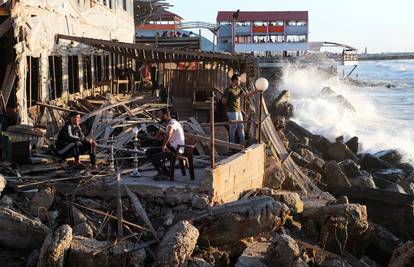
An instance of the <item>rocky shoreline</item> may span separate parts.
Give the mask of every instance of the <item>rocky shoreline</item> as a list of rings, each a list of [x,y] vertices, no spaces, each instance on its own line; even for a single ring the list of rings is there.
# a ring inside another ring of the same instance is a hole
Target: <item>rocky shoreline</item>
[[[360,152],[358,136],[345,141],[342,136],[333,141],[319,135],[315,135],[291,120],[294,113],[288,91],[283,91],[269,107],[271,118],[281,141],[288,151],[287,158],[278,158],[269,153],[265,162],[264,187],[245,191],[237,201],[219,205],[210,202],[208,194],[181,191],[158,195],[151,191],[120,191],[122,204],[124,237],[120,238],[117,233],[117,224],[120,220],[115,216],[118,204],[111,185],[102,178],[79,182],[73,177],[65,181],[25,183],[21,189],[22,184],[15,181],[34,177],[14,177],[15,171],[10,165],[1,164],[0,189],[2,195],[0,201],[0,265],[5,266],[181,266],[187,267],[230,266],[243,267],[304,266],[413,266],[414,260],[414,216],[414,173],[411,165],[402,161],[401,155],[395,150],[381,151],[373,154]],[[343,104],[344,108],[351,108],[349,103],[329,89],[323,88],[323,95]],[[302,182],[285,164],[291,158],[308,180]],[[92,187],[89,191],[84,188]]]

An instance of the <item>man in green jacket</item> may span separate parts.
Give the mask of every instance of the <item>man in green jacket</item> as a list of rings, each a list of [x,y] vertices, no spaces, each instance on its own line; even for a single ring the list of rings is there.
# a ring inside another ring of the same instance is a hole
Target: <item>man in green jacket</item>
[[[234,74],[231,78],[231,82],[232,82],[231,86],[224,91],[223,103],[226,107],[227,116],[230,122],[239,122],[237,123],[231,123],[229,126],[229,138],[231,143],[235,143],[236,138],[234,137],[237,131],[241,145],[245,142],[245,137],[243,120],[243,116],[241,110],[241,97],[249,97],[255,93],[255,92],[248,93],[244,93],[241,89],[240,84],[240,78],[238,74]]]

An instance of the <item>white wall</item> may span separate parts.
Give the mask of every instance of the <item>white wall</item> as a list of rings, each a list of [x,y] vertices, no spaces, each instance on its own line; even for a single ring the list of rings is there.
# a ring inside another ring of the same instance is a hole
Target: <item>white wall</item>
[[[236,52],[246,53],[250,53],[251,51],[258,52],[273,51],[271,52],[293,51],[305,51],[309,49],[309,44],[306,42],[289,42],[291,43],[284,42],[286,43],[256,43],[240,44],[236,44]]]

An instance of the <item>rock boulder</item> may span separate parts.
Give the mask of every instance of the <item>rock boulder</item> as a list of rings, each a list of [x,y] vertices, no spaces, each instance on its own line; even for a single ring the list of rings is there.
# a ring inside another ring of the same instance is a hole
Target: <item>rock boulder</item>
[[[187,221],[180,221],[169,229],[159,244],[155,256],[155,261],[154,266],[179,266],[185,262],[191,255],[195,247],[199,235],[199,231],[192,225]]]

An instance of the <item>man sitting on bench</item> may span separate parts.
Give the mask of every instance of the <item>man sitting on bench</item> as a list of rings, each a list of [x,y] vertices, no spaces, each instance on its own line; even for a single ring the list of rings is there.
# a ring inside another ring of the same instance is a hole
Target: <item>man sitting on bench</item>
[[[185,138],[183,129],[180,123],[176,120],[172,119],[168,109],[162,109],[160,117],[161,121],[166,124],[167,130],[165,135],[163,141],[162,147],[156,147],[147,149],[146,154],[149,159],[152,163],[158,172],[154,179],[162,179],[167,178],[164,176],[170,176],[170,174],[166,167],[164,166],[163,161],[166,157],[169,161],[177,151],[177,147],[181,145],[185,145]],[[161,137],[161,133],[159,133],[159,137]]]
[[[75,157],[75,167],[81,167],[83,166],[80,161],[80,155],[88,153],[89,155],[91,164],[93,169],[97,169],[95,152],[96,142],[91,138],[86,138],[83,133],[80,127],[80,114],[77,112],[71,112],[67,121],[64,126],[59,133],[57,138],[56,147],[56,153],[60,158],[65,159],[71,157]]]

